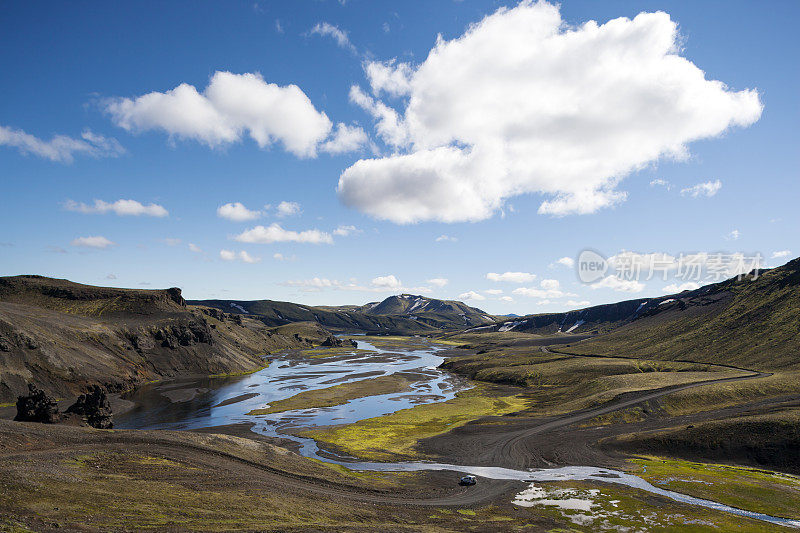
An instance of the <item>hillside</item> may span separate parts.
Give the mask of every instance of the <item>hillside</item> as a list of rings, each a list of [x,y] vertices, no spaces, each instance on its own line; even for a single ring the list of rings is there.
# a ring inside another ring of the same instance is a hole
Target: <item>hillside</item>
[[[727,364],[762,370],[776,370],[800,366],[800,257],[783,266],[762,272],[755,280],[748,276],[741,280],[733,279],[656,300],[642,308],[634,319],[608,334],[578,343],[568,349],[573,353],[604,355],[620,355],[669,360],[687,360]]]
[[[188,303],[217,308],[226,312],[253,315],[270,327],[296,322],[316,322],[327,328],[339,331],[353,331],[390,334],[417,334],[432,333],[442,330],[455,330],[494,322],[494,318],[480,310],[455,301],[445,301],[410,295],[398,295],[389,297],[382,301],[359,306],[319,307],[267,300],[244,301],[236,300],[196,300]]]
[[[800,258],[780,267],[761,271],[755,280],[750,276],[707,285],[698,289],[654,298],[630,300],[561,313],[536,314],[503,320],[492,325],[466,329],[465,333],[474,334],[497,333],[528,333],[544,335],[584,334],[593,336],[562,350],[570,353],[588,355],[612,355],[655,359],[701,361],[763,369],[776,369],[800,366]]]
[[[199,306],[187,306],[179,289],[145,290],[96,287],[37,276],[0,277],[0,403],[14,401],[30,381],[51,394],[65,398],[78,393],[86,385],[99,383],[111,390],[123,390],[141,382],[184,374],[219,374],[251,371],[263,365],[261,354],[274,350],[307,346],[307,342],[271,330],[260,321]]]

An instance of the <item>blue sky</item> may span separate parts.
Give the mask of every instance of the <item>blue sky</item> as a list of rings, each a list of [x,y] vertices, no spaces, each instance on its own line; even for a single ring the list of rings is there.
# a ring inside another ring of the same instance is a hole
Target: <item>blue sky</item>
[[[127,4],[5,2],[0,7],[0,170],[3,186],[0,220],[0,275],[36,273],[91,284],[148,288],[180,286],[188,298],[276,299],[313,304],[363,303],[402,291],[459,299],[494,313],[534,313],[660,294],[687,281],[675,278],[583,285],[568,262],[587,247],[617,258],[622,251],[670,255],[724,252],[763,256],[771,267],[798,255],[798,93],[800,49],[794,25],[800,6],[795,2],[623,2],[565,1],[560,6],[479,1],[399,3],[350,0],[294,2],[142,2]],[[219,207],[240,202],[254,218],[232,221],[217,214]],[[163,96],[183,83],[195,88],[197,98]],[[665,57],[657,47],[675,23],[674,48]],[[609,20],[659,11],[669,14],[607,24]],[[379,107],[396,111],[400,123],[383,120]]]

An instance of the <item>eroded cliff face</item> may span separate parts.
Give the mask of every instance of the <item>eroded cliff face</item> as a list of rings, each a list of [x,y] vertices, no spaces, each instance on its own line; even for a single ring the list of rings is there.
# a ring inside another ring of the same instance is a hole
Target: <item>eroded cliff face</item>
[[[218,374],[248,372],[264,365],[264,354],[281,349],[307,347],[306,343],[292,336],[273,332],[261,322],[246,316],[229,314],[218,310],[186,305],[179,289],[139,290],[94,287],[34,276],[21,276],[12,278],[0,278],[0,403],[12,402],[27,390],[27,383],[34,383],[47,393],[59,397],[70,397],[78,394],[89,385],[98,384],[111,391],[128,389],[144,381],[173,377],[182,374]]]

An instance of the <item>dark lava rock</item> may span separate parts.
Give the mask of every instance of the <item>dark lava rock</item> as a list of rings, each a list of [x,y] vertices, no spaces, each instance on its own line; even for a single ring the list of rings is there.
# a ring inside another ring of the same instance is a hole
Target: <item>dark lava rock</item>
[[[32,384],[28,384],[29,395],[25,396],[19,396],[16,406],[17,408],[17,414],[14,419],[15,421],[49,423],[56,423],[60,421],[61,417],[55,399],[48,396],[41,390]]]
[[[342,340],[333,336],[328,336],[321,344],[321,346],[330,347],[340,347],[344,344]]]
[[[186,303],[182,295],[181,288],[173,287],[165,290],[167,294],[174,302],[183,307],[186,307]]]
[[[113,426],[113,419],[112,410],[105,391],[99,385],[91,385],[86,394],[82,394],[75,403],[66,410],[65,413],[73,413],[82,417],[90,426],[100,429],[111,429]]]
[[[357,348],[358,346],[358,345],[357,341],[353,340],[354,339],[349,339],[349,342],[353,348]]]

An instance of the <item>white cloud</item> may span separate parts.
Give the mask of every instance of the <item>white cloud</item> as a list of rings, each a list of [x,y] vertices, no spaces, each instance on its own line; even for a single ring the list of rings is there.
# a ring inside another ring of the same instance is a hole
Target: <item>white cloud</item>
[[[719,180],[714,180],[700,183],[693,186],[681,189],[680,193],[684,196],[689,196],[693,198],[706,197],[713,197],[722,187],[722,182]]]
[[[544,279],[540,281],[540,285],[543,289],[550,290],[557,290],[560,288],[560,284],[557,280],[551,279]]]
[[[118,157],[126,152],[116,139],[104,137],[89,130],[84,130],[79,139],[63,135],[55,135],[48,142],[21,130],[0,126],[0,146],[7,146],[15,148],[24,155],[30,154],[56,162],[71,163],[76,155],[85,155],[97,158],[102,157]]]
[[[573,258],[569,257],[563,257],[559,259],[555,262],[557,263],[568,268],[573,268],[575,262]]]
[[[247,208],[240,202],[234,202],[222,205],[217,210],[217,216],[229,220],[239,222],[253,220],[262,217],[262,212],[258,210],[251,210]]]
[[[499,298],[502,301],[513,303],[514,301],[514,299],[512,297],[508,296],[504,296]]]
[[[240,242],[267,244],[278,242],[292,242],[316,244],[332,244],[333,240],[330,234],[315,229],[298,232],[284,229],[277,222],[266,227],[259,225],[247,230],[233,238]]]
[[[597,282],[590,285],[591,289],[608,288],[620,292],[638,293],[644,290],[644,284],[638,281],[621,279],[615,275],[610,275]]]
[[[342,30],[336,26],[326,22],[319,22],[306,33],[309,35],[317,35],[331,37],[337,44],[341,48],[356,54],[356,48],[350,41],[347,32]]]
[[[740,236],[740,232],[737,228],[728,233],[725,237],[726,240],[738,240]]]
[[[386,276],[380,276],[372,279],[371,283],[374,287],[382,289],[393,290],[399,290],[402,286],[402,282],[393,275],[388,275]]]
[[[651,187],[660,186],[666,188],[667,190],[671,190],[672,186],[670,182],[666,180],[659,178],[658,178],[651,180],[650,183],[649,183]]]
[[[367,134],[361,127],[355,126],[349,126],[340,122],[333,133],[331,138],[319,147],[323,151],[332,154],[338,154],[357,151],[368,144],[369,140]]]
[[[506,272],[501,274],[492,272],[486,274],[486,279],[496,282],[525,283],[533,281],[537,276],[534,274],[523,272]]]
[[[700,287],[699,283],[689,281],[681,284],[673,283],[662,288],[665,293],[677,293],[681,292],[685,290],[694,290]]]
[[[246,133],[263,149],[279,141],[287,151],[299,157],[315,157],[321,147],[329,151],[343,149],[345,142],[343,135],[353,135],[350,130],[338,128],[333,132],[333,125],[325,113],[317,110],[303,91],[295,85],[280,86],[266,82],[259,73],[236,74],[219,71],[212,76],[208,85],[201,94],[194,86],[185,83],[165,92],[153,92],[133,98],[118,98],[105,101],[105,108],[116,125],[132,132],[162,130],[174,138],[195,140],[211,147],[218,147],[240,141]],[[332,144],[324,145],[329,139]]]
[[[450,41],[440,38],[423,62],[396,77],[408,79],[408,87],[389,81],[384,67],[375,67],[368,77],[376,92],[390,89],[408,93],[395,109],[353,87],[350,98],[374,118],[376,134],[389,146],[398,148],[390,156],[359,160],[341,174],[337,190],[343,203],[375,217],[403,224],[432,219],[445,222],[472,221],[488,218],[513,196],[535,192],[547,196],[538,212],[555,215],[592,212],[625,200],[625,193],[615,189],[620,181],[631,173],[663,158],[687,158],[689,142],[719,136],[733,126],[748,126],[760,118],[762,107],[756,90],[733,91],[720,81],[707,80],[703,71],[681,55],[681,40],[676,23],[664,12],[638,14],[634,19],[618,18],[601,25],[593,21],[575,27],[562,21],[557,5],[526,1],[511,9],[502,8],[469,27],[463,35]]]
[[[115,274],[111,273],[106,276],[106,279],[113,280],[117,279],[117,276]]]
[[[203,251],[200,247],[193,243],[188,243],[188,247],[191,252],[196,253],[202,253]]]
[[[771,259],[782,258],[787,257],[791,255],[791,251],[789,250],[782,250],[780,251],[774,251],[771,255]]]
[[[427,283],[429,283],[435,286],[440,288],[446,286],[449,282],[449,280],[445,278],[433,278],[427,280]]]
[[[102,236],[89,236],[85,237],[80,237],[71,241],[71,246],[93,248],[100,249],[104,249],[114,245],[115,243]]]
[[[234,252],[234,251],[222,249],[219,254],[221,259],[228,261],[232,261],[239,260],[245,263],[254,264],[260,262],[262,258],[257,258],[253,257],[245,251]]]
[[[572,307],[585,307],[590,305],[590,301],[586,300],[581,300],[579,301],[570,299],[566,301],[566,305]]]
[[[302,291],[316,292],[327,289],[348,291],[371,292],[397,292],[422,294],[431,292],[430,287],[404,287],[401,281],[395,275],[387,275],[373,278],[369,285],[361,285],[353,278],[347,282],[343,282],[334,279],[315,277],[310,279],[300,280],[292,280],[281,283],[282,285],[292,287],[299,287]]]
[[[339,225],[334,231],[333,229],[333,234],[337,236],[348,236],[352,234],[360,233],[363,232],[352,225]]]
[[[177,238],[165,238],[161,241],[165,244],[169,246],[176,246],[182,242],[181,239]]]
[[[239,253],[239,257],[243,262],[252,264],[257,263],[261,261],[261,258],[257,258],[252,256],[245,251],[240,251]]]
[[[501,289],[487,289],[489,290],[484,290],[483,292],[490,295],[498,295],[503,294],[503,290]]]
[[[441,235],[435,238],[435,242],[458,242],[458,238],[444,234]]]
[[[286,201],[281,201],[276,209],[276,215],[279,217],[285,217],[290,216],[297,215],[301,213],[301,208],[299,203]]]
[[[121,199],[114,202],[107,202],[100,200],[94,200],[94,205],[88,205],[84,203],[79,203],[71,200],[67,200],[64,205],[65,209],[86,214],[103,214],[112,212],[120,216],[138,216],[142,215],[156,217],[166,217],[169,213],[163,206],[153,203],[146,205],[134,200],[126,199]]]
[[[407,63],[397,63],[393,60],[387,62],[371,61],[366,62],[364,66],[365,73],[374,96],[380,96],[381,92],[385,92],[391,96],[403,96],[411,93],[411,85],[410,80],[413,73],[411,66]]]
[[[287,256],[281,253],[276,253],[272,255],[274,259],[280,261],[294,261],[297,257],[293,255]]]
[[[551,279],[544,279],[539,282],[539,287],[522,287],[512,290],[513,294],[534,298],[542,298],[546,299],[551,298],[558,298],[566,296],[578,296],[574,294],[563,292],[560,288],[560,284],[557,280]]]
[[[481,301],[486,300],[486,297],[474,291],[468,291],[457,296],[457,300],[462,300],[460,301],[468,300]]]

